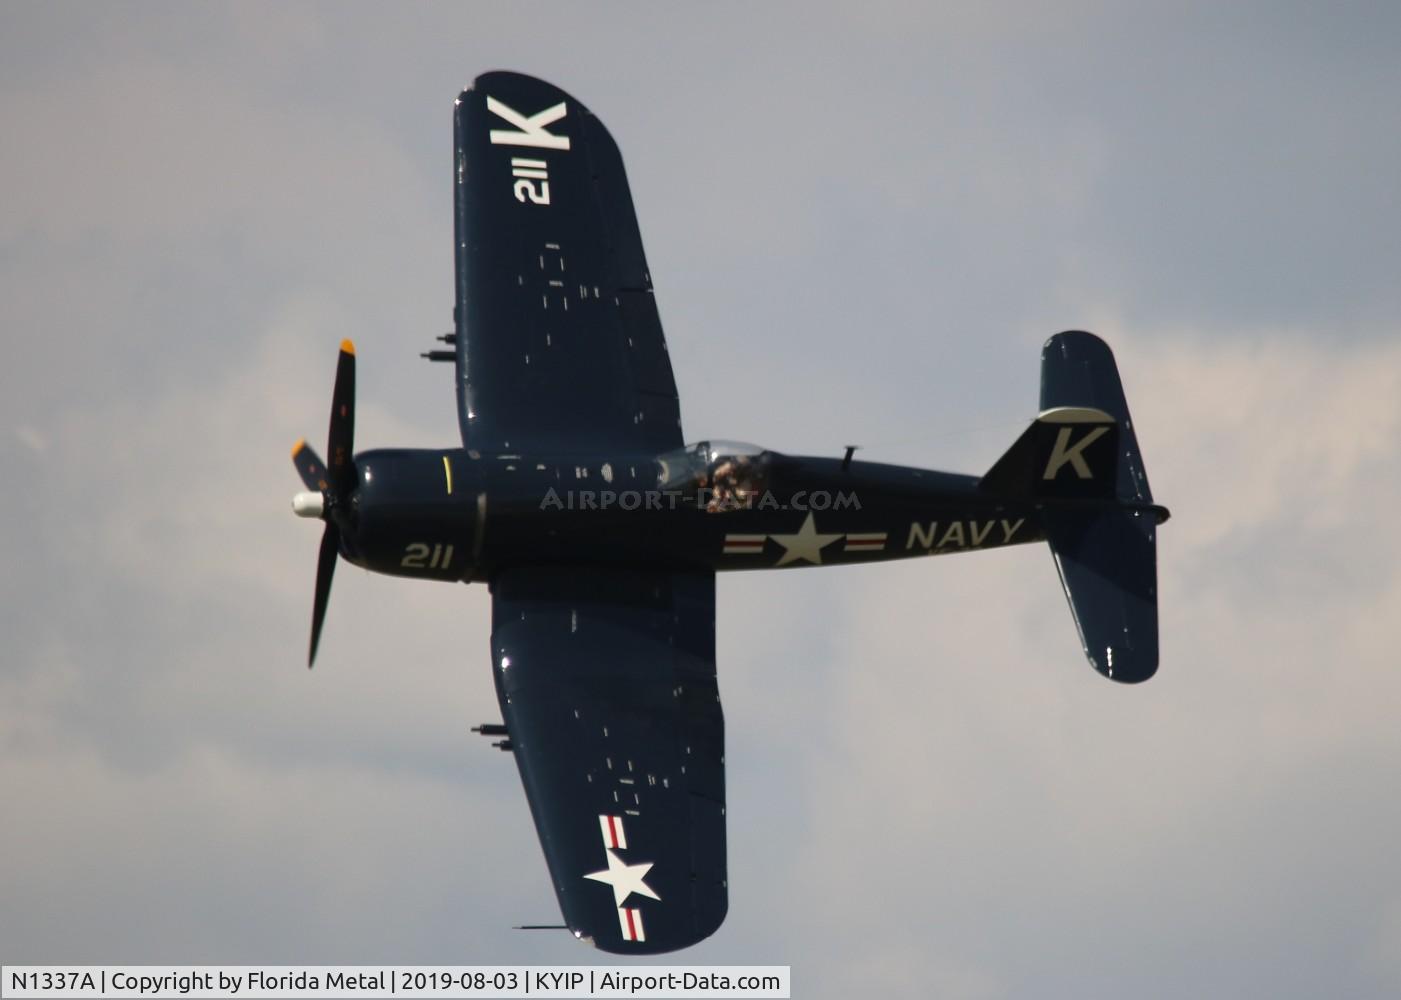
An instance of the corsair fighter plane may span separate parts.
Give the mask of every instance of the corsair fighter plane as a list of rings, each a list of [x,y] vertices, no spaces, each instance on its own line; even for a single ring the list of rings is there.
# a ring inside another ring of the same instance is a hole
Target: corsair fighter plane
[[[983,475],[961,475],[833,457],[806,457],[720,440],[685,443],[676,388],[620,153],[604,125],[582,103],[548,83],[511,72],[480,76],[455,105],[456,327],[428,357],[454,366],[461,448],[353,451],[355,349],[343,343],[334,387],[326,464],[303,441],[292,455],[307,490],[293,499],[296,513],[325,521],[316,581],[309,663],[314,659],[337,559],[392,576],[487,584],[493,600],[492,669],[503,721],[480,727],[516,760],[566,925],[576,936],[612,953],[662,952],[689,946],[716,931],[727,911],[724,738],[715,662],[716,572],[865,563],[1046,542],[1051,549],[1085,654],[1096,670],[1118,683],[1144,682],[1158,667],[1154,532],[1168,512],[1153,501],[1113,356],[1104,342],[1084,331],[1051,336],[1041,354],[1040,416]]]

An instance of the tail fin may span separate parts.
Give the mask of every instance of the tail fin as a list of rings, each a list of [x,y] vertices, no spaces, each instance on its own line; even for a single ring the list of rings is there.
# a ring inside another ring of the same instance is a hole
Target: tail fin
[[[1058,406],[1043,410],[1013,445],[980,480],[980,490],[991,494],[1020,499],[1055,499],[1110,500],[1114,499],[1120,428],[1115,418],[1105,411],[1083,406]]]
[[[1095,335],[1081,331],[1071,331],[1052,336],[1043,347],[1040,404],[1042,410],[1072,406],[1096,408],[1109,414],[1118,425],[1119,451],[1115,493],[1121,500],[1151,503],[1152,497],[1114,357],[1108,345]]]
[[[981,480],[980,489],[1013,500],[1035,500],[1086,656],[1099,672],[1116,681],[1136,684],[1153,676],[1159,663],[1156,582],[1156,526],[1168,517],[1167,510],[1154,504],[1114,358],[1106,343],[1090,333],[1075,331],[1056,335],[1046,342],[1042,356],[1041,415]]]

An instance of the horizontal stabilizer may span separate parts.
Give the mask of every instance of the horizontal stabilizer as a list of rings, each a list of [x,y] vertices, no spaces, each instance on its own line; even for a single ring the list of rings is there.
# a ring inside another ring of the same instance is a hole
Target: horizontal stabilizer
[[[1116,682],[1135,683],[1151,678],[1159,666],[1155,544],[1157,517],[1153,509],[1064,509],[1043,511],[1042,521],[1085,654],[1097,671]]]

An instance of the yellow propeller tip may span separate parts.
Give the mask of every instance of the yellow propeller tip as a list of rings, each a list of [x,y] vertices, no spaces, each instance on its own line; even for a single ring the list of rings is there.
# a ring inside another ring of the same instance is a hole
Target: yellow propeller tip
[[[355,356],[355,348],[353,342],[348,338],[341,341],[340,350],[345,353]]]
[[[306,442],[305,438],[299,438],[292,448],[291,454],[294,461],[306,446]]]

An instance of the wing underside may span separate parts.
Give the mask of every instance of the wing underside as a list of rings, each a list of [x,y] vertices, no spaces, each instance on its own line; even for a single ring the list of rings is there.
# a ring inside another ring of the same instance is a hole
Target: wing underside
[[[727,908],[722,716],[714,673],[714,574],[622,571],[572,567],[508,569],[493,582],[493,671],[502,711],[562,912],[570,930],[607,951],[625,953],[665,952],[696,943],[719,927]]]
[[[678,398],[619,148],[601,122],[571,96],[544,81],[513,73],[485,73],[459,99],[456,109],[457,364],[459,415],[465,447],[483,452],[592,453],[611,448],[655,453],[681,445]]]

